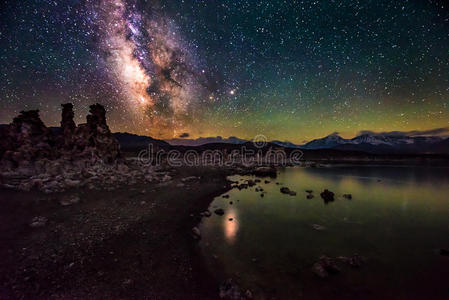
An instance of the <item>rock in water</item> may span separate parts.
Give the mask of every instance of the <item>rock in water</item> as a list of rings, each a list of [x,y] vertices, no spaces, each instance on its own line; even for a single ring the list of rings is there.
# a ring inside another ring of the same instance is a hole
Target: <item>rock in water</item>
[[[216,214],[221,216],[224,215],[224,210],[220,208],[218,209],[217,209],[214,211]]]
[[[334,201],[334,193],[326,189],[319,195],[322,197],[322,198],[326,203]]]
[[[346,199],[351,200],[352,198],[352,194],[343,194],[343,197]]]
[[[281,187],[280,190],[281,193],[285,194],[289,194],[290,192],[289,188],[287,187]]]
[[[296,192],[291,190],[287,187],[281,187],[280,190],[280,192],[284,194],[288,194],[292,196],[295,196],[296,194]]]

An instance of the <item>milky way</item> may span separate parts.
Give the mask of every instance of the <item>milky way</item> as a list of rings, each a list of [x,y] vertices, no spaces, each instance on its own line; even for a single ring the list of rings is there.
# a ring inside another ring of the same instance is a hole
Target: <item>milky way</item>
[[[177,136],[191,124],[194,111],[200,109],[199,100],[205,96],[206,91],[200,81],[204,81],[202,74],[198,71],[187,44],[183,41],[172,20],[165,18],[155,7],[147,6],[145,14],[141,13],[135,3],[130,4],[120,0],[113,1],[101,1],[92,8],[99,14],[98,27],[101,33],[101,41],[100,45],[106,56],[107,65],[124,94],[130,108],[134,115],[133,120],[140,122],[139,126],[149,129],[147,133],[160,137],[168,138]]]
[[[44,121],[51,126],[60,122],[60,103],[74,102],[76,122],[83,122],[90,104],[98,102],[106,105],[111,129],[149,135],[159,138],[214,136],[250,138],[262,133],[269,139],[287,140],[298,143],[337,132],[348,138],[362,131],[427,131],[449,127],[449,10],[444,0],[365,0],[318,1],[314,0],[107,0],[39,0],[19,1],[5,0],[0,10],[0,123],[8,123],[20,110],[39,108]]]

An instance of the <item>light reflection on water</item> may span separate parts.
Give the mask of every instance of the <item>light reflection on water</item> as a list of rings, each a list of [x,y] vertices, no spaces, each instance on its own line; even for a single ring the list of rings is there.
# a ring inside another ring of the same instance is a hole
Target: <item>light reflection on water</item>
[[[417,294],[414,284],[418,281],[423,293],[449,294],[444,286],[437,283],[449,275],[448,259],[437,254],[438,248],[449,248],[449,169],[416,167],[359,167],[343,166],[326,168],[289,168],[281,171],[277,178],[265,185],[264,178],[255,186],[246,190],[234,189],[228,193],[230,198],[217,197],[209,209],[224,208],[225,216],[214,215],[204,219],[200,227],[203,236],[200,246],[207,263],[220,279],[231,277],[252,290],[258,298],[297,298],[301,296],[317,298],[335,296],[336,291],[343,293],[342,297],[378,296],[387,290],[394,295],[408,296]],[[358,253],[367,258],[367,264],[360,270],[348,270],[323,282],[315,277],[309,269],[322,253],[331,256],[350,255]],[[318,194],[325,189],[335,192],[335,201],[325,204]],[[283,185],[297,192],[296,196],[282,195],[279,190]],[[261,187],[267,192],[264,197],[260,197],[260,192],[255,192],[255,187]],[[327,227],[324,231],[313,230],[313,223]],[[313,190],[314,199],[305,199],[307,189]],[[233,176],[232,180],[243,181],[252,177]],[[345,193],[352,193],[353,199],[349,200],[342,198]]]

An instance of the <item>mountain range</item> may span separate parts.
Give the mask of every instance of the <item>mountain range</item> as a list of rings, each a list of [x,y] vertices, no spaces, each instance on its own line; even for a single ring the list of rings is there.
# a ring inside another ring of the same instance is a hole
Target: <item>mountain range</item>
[[[350,139],[345,139],[336,134],[332,134],[326,137],[320,139],[316,139],[305,144],[299,147],[305,149],[329,149],[346,150],[367,152],[369,153],[377,154],[412,153],[418,154],[423,153],[449,153],[449,138],[445,138],[437,136],[418,136],[396,135],[380,134],[370,133],[372,134],[365,133]]]
[[[336,132],[323,138],[316,139],[302,145],[295,144],[287,141],[283,141],[275,140],[270,143],[287,148],[294,148],[311,150],[324,149],[328,149],[366,152],[374,154],[400,154],[411,153],[415,154],[434,153],[449,153],[449,138],[437,136],[411,136],[404,134],[390,133],[363,133],[351,139],[347,139],[340,137]],[[217,137],[207,137],[209,138],[187,139],[183,139],[179,138],[165,141],[172,145],[196,146],[214,143],[242,144],[250,141],[241,139],[234,137],[227,138]]]
[[[334,150],[366,152],[372,154],[449,154],[449,137],[434,136],[410,135],[395,132],[389,133],[385,133],[363,132],[363,133],[351,139],[346,139],[334,133],[322,138],[316,139],[302,145],[295,144],[287,141],[272,140],[270,144],[288,148],[294,148],[308,150],[330,149]],[[205,146],[213,144],[225,144],[240,145],[252,141],[242,139],[235,137],[224,138],[220,136],[214,137],[202,137],[195,139],[188,139],[178,138],[166,140],[161,140],[146,136],[142,136],[123,132],[114,133],[122,149],[134,149],[147,147],[149,143],[162,148],[169,148],[172,146],[186,146],[190,147]],[[50,129],[56,132],[60,131],[60,127],[50,127]],[[5,126],[1,123],[0,127]]]

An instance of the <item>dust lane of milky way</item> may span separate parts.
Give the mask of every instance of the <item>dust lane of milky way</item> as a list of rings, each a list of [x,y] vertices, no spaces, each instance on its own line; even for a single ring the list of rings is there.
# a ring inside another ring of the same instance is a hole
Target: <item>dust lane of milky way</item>
[[[28,1],[3,1],[0,10],[0,123],[8,123],[20,110],[39,108],[44,121],[51,126],[59,124],[60,102],[74,102],[78,122],[82,122],[91,103],[100,102],[107,106],[112,130],[151,135],[159,138],[213,136],[236,136],[247,139],[263,133],[269,139],[289,140],[298,143],[338,131],[343,137],[351,137],[361,130],[380,131],[424,131],[449,127],[449,11],[444,1],[390,0],[366,1],[347,0],[343,1],[285,1],[263,0],[259,1],[129,0],[32,0]]]

